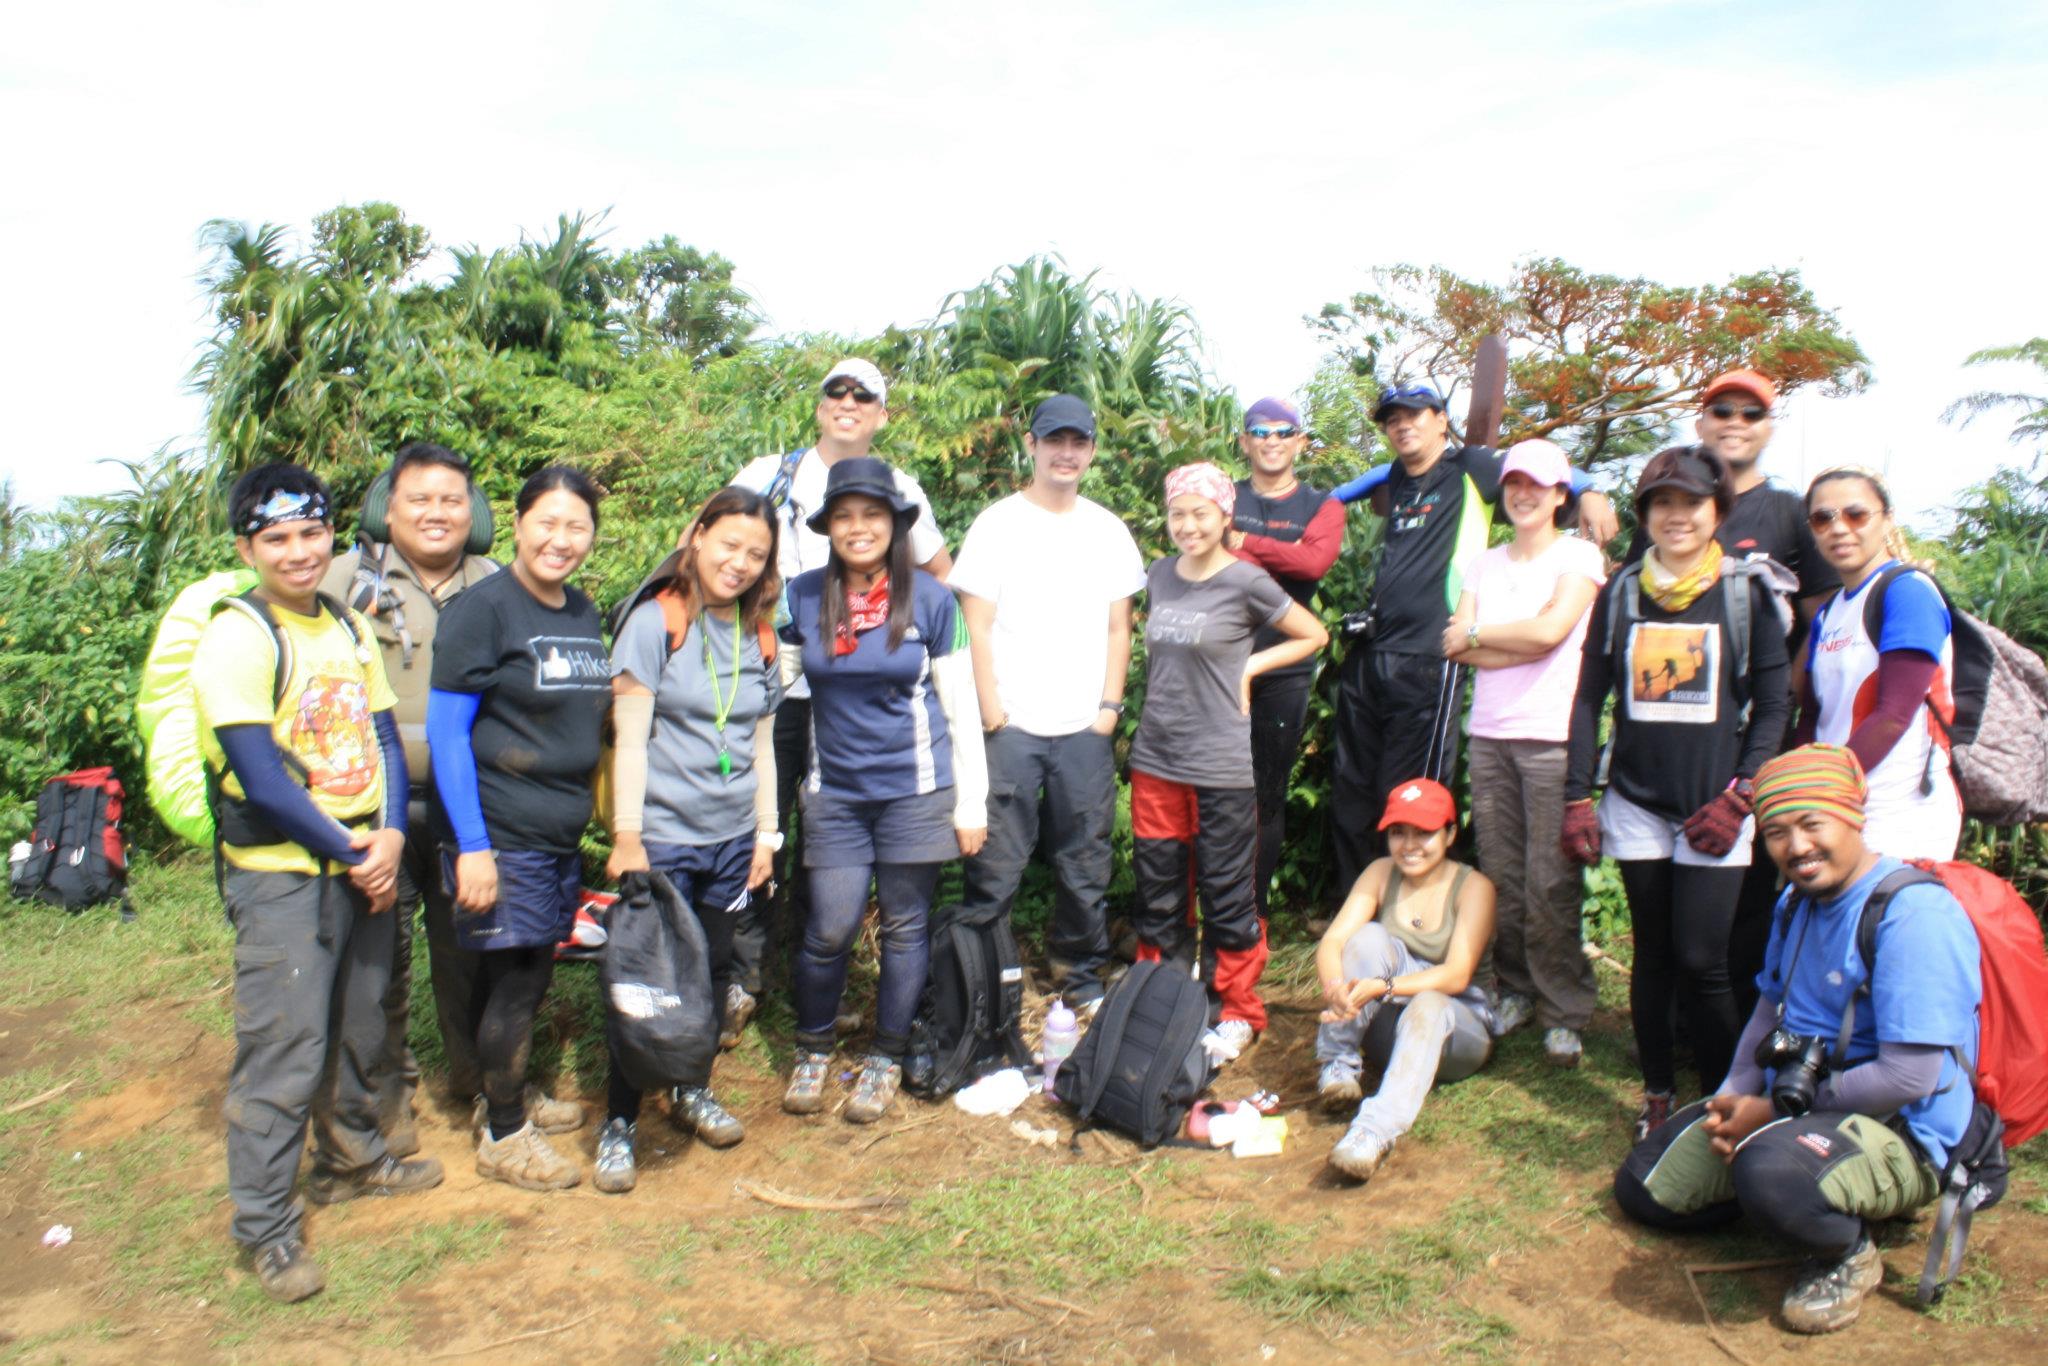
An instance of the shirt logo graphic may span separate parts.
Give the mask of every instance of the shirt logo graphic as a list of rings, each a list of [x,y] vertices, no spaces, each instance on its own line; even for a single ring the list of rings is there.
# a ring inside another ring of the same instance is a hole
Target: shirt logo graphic
[[[535,663],[535,688],[540,691],[609,689],[612,669],[599,641],[590,638],[537,636],[529,639],[528,646]]]
[[[1806,1133],[1798,1136],[1796,1141],[1823,1158],[1831,1156],[1832,1148],[1831,1140],[1827,1136],[1814,1133]]]
[[[1687,724],[1712,724],[1717,719],[1719,682],[1718,655],[1720,639],[1718,627],[1644,622],[1633,626],[1627,650],[1629,715],[1634,720]]]

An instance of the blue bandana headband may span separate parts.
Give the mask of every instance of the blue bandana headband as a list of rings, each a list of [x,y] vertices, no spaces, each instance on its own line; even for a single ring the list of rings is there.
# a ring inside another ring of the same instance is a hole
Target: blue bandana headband
[[[276,525],[303,520],[326,522],[332,520],[327,498],[320,493],[289,492],[280,490],[252,509],[235,529],[236,535],[253,536]]]

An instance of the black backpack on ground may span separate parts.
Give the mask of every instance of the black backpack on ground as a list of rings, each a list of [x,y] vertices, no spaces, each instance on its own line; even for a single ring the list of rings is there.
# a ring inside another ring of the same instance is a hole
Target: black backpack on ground
[[[607,1039],[626,1081],[641,1091],[705,1085],[718,1049],[718,1022],[711,997],[707,941],[696,917],[664,875],[652,872],[624,874],[619,880],[620,896],[610,911],[599,973],[604,1001]]]
[[[127,843],[120,829],[124,789],[109,766],[67,773],[49,780],[38,794],[34,827],[24,857],[12,863],[10,877],[11,894],[20,899],[41,901],[76,912],[110,901],[121,901],[126,912]]]
[[[959,906],[948,906],[935,913],[927,987],[913,1032],[905,1088],[925,1099],[942,1097],[1008,1066],[1030,1071],[1035,1064],[1020,1031],[1023,971],[1017,946],[1006,916],[974,921],[962,915]]]
[[[1217,1065],[1202,1045],[1210,1008],[1207,989],[1183,967],[1161,962],[1139,962],[1109,991],[1094,1022],[1055,1076],[1055,1095],[1076,1109],[1081,1122],[1075,1132],[1075,1142],[1088,1127],[1112,1128],[1151,1148],[1178,1135],[1188,1111],[1215,1078]]]

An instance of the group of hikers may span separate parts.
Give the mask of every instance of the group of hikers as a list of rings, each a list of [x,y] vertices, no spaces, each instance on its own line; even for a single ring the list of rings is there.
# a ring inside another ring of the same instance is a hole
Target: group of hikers
[[[601,490],[577,469],[543,468],[517,494],[509,566],[485,558],[490,512],[462,456],[430,443],[404,446],[381,487],[383,535],[337,557],[329,490],[306,468],[266,464],[235,483],[229,523],[258,586],[205,627],[192,682],[219,783],[224,900],[235,931],[237,1053],[225,1108],[235,1233],[271,1296],[296,1301],[322,1288],[292,1193],[310,1119],[314,1203],[424,1190],[443,1174],[419,1149],[407,1025],[414,910],[423,912],[450,1094],[474,1108],[478,1175],[536,1191],[577,1185],[580,1164],[549,1139],[584,1123],[583,1108],[528,1081],[533,1026],[580,899],[581,840],[605,783],[611,876],[660,871],[698,917],[723,1041],[740,1036],[786,942],[796,1041],[782,1108],[806,1116],[829,1104],[851,953],[874,899],[879,965],[870,1039],[839,1114],[872,1124],[895,1103],[927,975],[941,867],[964,859],[964,916],[1007,918],[1029,861],[1043,853],[1056,888],[1044,948],[1053,988],[1086,1023],[1115,979],[1108,910],[1120,727],[1134,631],[1145,634],[1144,702],[1128,750],[1135,956],[1199,975],[1213,1003],[1205,1048],[1229,1063],[1265,1031],[1266,910],[1317,660],[1331,638],[1311,604],[1342,547],[1347,502],[1369,499],[1386,524],[1368,603],[1343,619],[1328,815],[1342,902],[1315,954],[1324,1008],[1314,1044],[1320,1105],[1354,1115],[1329,1164],[1364,1181],[1412,1126],[1431,1087],[1482,1068],[1499,1038],[1533,1021],[1549,1063],[1576,1067],[1597,992],[1580,936],[1583,866],[1617,860],[1635,933],[1630,1008],[1644,1091],[1617,1197],[1630,1217],[1685,1229],[1746,1214],[1816,1257],[1785,1299],[1786,1322],[1806,1332],[1845,1326],[1881,1273],[1867,1225],[1926,1203],[1969,1115],[1980,969],[1971,922],[1939,883],[1890,891],[1873,964],[1855,939],[1860,908],[1903,857],[1952,858],[1961,822],[1941,727],[1951,653],[1948,608],[1924,573],[1892,573],[1878,621],[1860,596],[1901,553],[1885,483],[1867,469],[1830,469],[1801,496],[1763,479],[1777,391],[1763,374],[1736,369],[1703,388],[1695,442],[1650,458],[1632,492],[1637,532],[1614,566],[1615,511],[1550,441],[1460,447],[1433,388],[1389,388],[1374,413],[1395,460],[1331,493],[1297,478],[1310,433],[1287,399],[1251,404],[1239,440],[1248,478],[1200,462],[1171,471],[1161,492],[1173,553],[1148,564],[1126,524],[1080,492],[1098,450],[1095,416],[1079,397],[1049,397],[1029,418],[1029,483],[980,512],[953,559],[917,481],[873,456],[889,386],[873,363],[846,359],[818,387],[816,444],[751,462],[699,510],[613,637],[574,579],[600,533]],[[1790,1062],[1763,1047],[1786,1033],[1829,1036],[1861,992],[1848,1050],[1796,1114],[1772,1102]],[[592,1166],[598,1190],[631,1190],[643,1102],[615,1059]],[[746,1133],[703,1079],[668,1096],[671,1122],[720,1149]],[[1477,867],[1470,867],[1451,787],[1466,732]],[[1678,1105],[1681,1031],[1706,1099]],[[1487,548],[1496,508],[1513,539]]]

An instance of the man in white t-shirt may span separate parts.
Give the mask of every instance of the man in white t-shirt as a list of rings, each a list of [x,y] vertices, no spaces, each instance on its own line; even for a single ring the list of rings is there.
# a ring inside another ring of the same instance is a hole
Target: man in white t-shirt
[[[1085,402],[1068,394],[1038,404],[1025,442],[1035,469],[1028,487],[982,511],[970,528],[949,583],[961,595],[985,729],[989,783],[989,836],[980,856],[966,862],[963,919],[1007,917],[1026,865],[1039,842],[1041,790],[1057,896],[1046,943],[1058,990],[1075,1009],[1091,1010],[1103,996],[1102,971],[1110,959],[1106,909],[1116,791],[1112,738],[1120,717],[1131,648],[1132,596],[1144,587],[1143,561],[1128,528],[1115,514],[1079,494],[1078,487],[1095,454],[1095,423]]]
[[[816,412],[818,439],[814,446],[754,460],[737,473],[732,482],[764,494],[778,507],[779,572],[785,585],[799,573],[824,567],[829,554],[828,538],[810,529],[807,519],[822,506],[829,468],[843,460],[870,455],[874,439],[887,420],[887,383],[879,368],[865,359],[847,358],[834,365],[822,382]],[[810,696],[807,680],[797,679],[777,709],[773,734],[781,830],[789,831],[797,790],[810,768]],[[762,985],[762,965],[769,936],[763,903],[756,900],[736,925],[733,948],[733,981],[728,993],[724,1042],[729,1046],[749,1018]],[[898,489],[916,505],[917,516],[911,532],[913,556],[920,568],[944,580],[953,564],[924,492],[907,472],[896,470]],[[790,890],[785,924],[802,920],[801,863],[794,846],[784,849],[777,879]],[[791,936],[779,936],[787,949]]]

